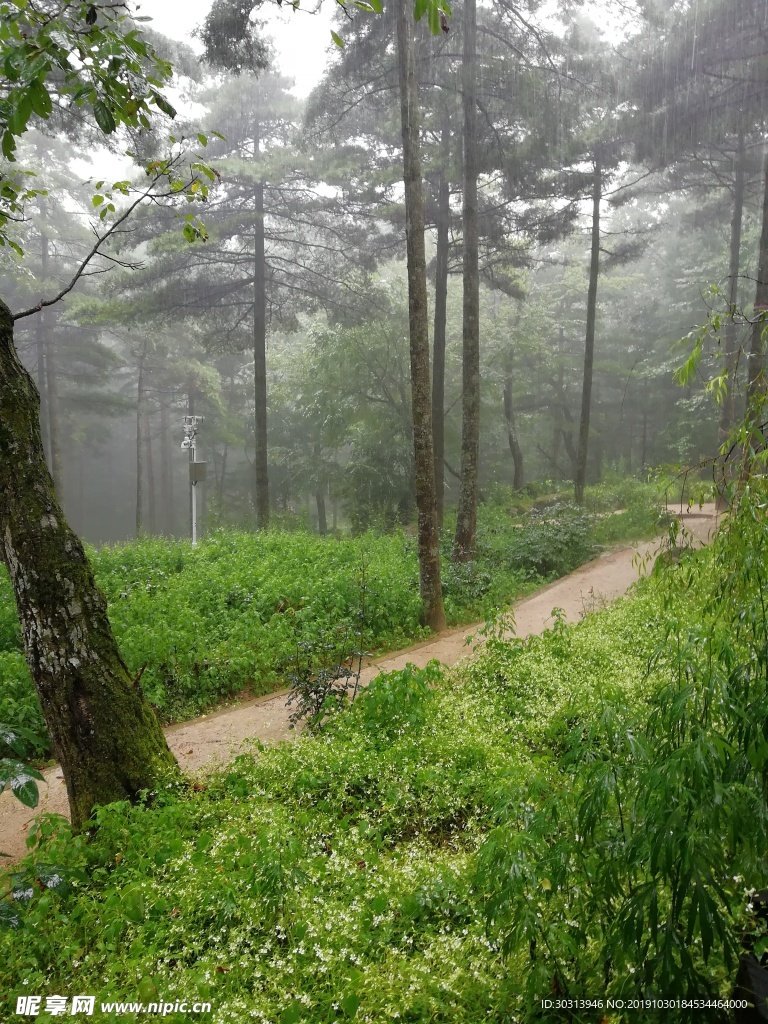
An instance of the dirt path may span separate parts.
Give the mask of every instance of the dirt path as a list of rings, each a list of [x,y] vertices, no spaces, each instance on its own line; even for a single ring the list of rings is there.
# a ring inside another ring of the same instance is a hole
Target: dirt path
[[[187,723],[171,726],[166,731],[169,744],[183,769],[191,773],[229,761],[247,741],[257,738],[264,742],[274,742],[291,737],[285,700],[285,690],[206,715]],[[658,540],[606,553],[518,603],[514,609],[517,636],[536,635],[552,625],[552,609],[562,608],[568,621],[578,621],[584,614],[602,607],[624,594],[639,575],[637,559],[653,553],[658,547]],[[40,802],[36,811],[31,811],[6,792],[0,795],[0,851],[11,856],[0,863],[7,864],[23,856],[29,828],[37,815],[43,813],[68,814],[68,803],[60,767],[54,766],[44,772],[46,782],[40,785]],[[465,640],[479,629],[476,624],[439,634],[424,643],[382,657],[363,670],[362,683],[367,682],[380,672],[403,669],[408,662],[423,667],[434,658],[446,665],[453,665],[470,655]],[[682,514],[685,527],[702,543],[707,543],[716,525],[717,516],[714,504]]]

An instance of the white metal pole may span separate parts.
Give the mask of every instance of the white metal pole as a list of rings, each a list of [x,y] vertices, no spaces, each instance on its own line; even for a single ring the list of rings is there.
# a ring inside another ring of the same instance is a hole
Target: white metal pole
[[[192,481],[191,488],[192,486],[192,546],[197,546],[197,529],[196,486],[196,481]],[[192,452],[192,463],[196,463],[196,445],[193,439]]]

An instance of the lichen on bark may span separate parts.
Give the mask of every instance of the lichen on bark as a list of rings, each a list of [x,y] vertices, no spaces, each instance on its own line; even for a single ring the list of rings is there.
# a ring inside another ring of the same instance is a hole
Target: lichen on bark
[[[79,828],[90,818],[94,806],[119,800],[135,801],[178,768],[158,721],[121,656],[108,619],[106,600],[97,587],[81,542],[67,524],[46,465],[39,424],[39,398],[35,383],[19,361],[13,342],[13,319],[6,305],[0,299],[0,557],[10,573],[28,663],[57,759],[64,773],[73,824]]]

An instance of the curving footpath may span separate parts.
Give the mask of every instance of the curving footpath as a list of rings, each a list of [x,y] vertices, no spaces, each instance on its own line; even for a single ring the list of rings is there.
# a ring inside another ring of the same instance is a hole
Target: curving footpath
[[[562,608],[566,621],[573,622],[621,597],[638,578],[643,560],[653,557],[660,543],[655,540],[606,553],[514,605],[515,634],[521,637],[541,633],[552,625],[552,609]],[[296,733],[289,728],[289,711],[285,705],[286,689],[223,709],[166,729],[167,739],[183,770],[190,773],[225,763],[237,754],[247,741],[257,739],[266,743],[287,739]],[[5,855],[0,862],[0,867],[18,860],[26,851],[26,840],[31,824],[40,813],[68,814],[67,796],[60,767],[54,766],[44,772],[45,782],[40,784],[40,802],[33,812],[6,792],[0,795],[0,850]],[[363,670],[361,681],[364,685],[379,673],[402,669],[410,662],[421,668],[434,658],[449,667],[472,655],[466,644],[481,624],[443,632],[424,642],[375,660]],[[684,526],[700,544],[707,544],[717,527],[718,515],[714,504],[706,504],[700,508],[678,511]]]

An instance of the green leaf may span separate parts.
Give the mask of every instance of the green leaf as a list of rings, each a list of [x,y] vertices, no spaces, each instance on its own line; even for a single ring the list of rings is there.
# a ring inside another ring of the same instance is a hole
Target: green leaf
[[[36,807],[39,800],[39,793],[37,784],[34,780],[31,775],[21,771],[20,773],[12,777],[10,781],[10,787],[13,794],[21,803],[30,808]],[[27,770],[31,773],[31,769]]]
[[[15,138],[11,130],[6,129],[3,134],[1,146],[3,156],[10,161],[14,161],[14,156],[13,156],[16,146]]]
[[[345,1014],[350,1018],[355,1016],[360,1005],[360,997],[355,993],[349,993],[340,1000],[340,1005]]]
[[[383,14],[383,7],[382,0],[370,0],[370,4],[376,14]]]
[[[94,116],[99,127],[105,134],[112,134],[116,129],[116,122],[112,112],[107,104],[103,100],[99,99],[94,102],[93,107]]]
[[[152,91],[151,95],[154,102],[162,112],[163,112],[172,119],[176,117],[176,110],[159,92]]]
[[[433,35],[438,35],[441,30],[440,15],[441,13],[435,0],[430,0],[428,8],[428,20],[430,31]]]
[[[289,1007],[284,1010],[280,1018],[280,1024],[298,1024],[304,1014],[304,1010],[302,1004],[294,1000]]]
[[[124,916],[132,923],[138,924],[144,921],[145,913],[145,908],[143,896],[138,889],[132,889],[125,893],[122,899],[122,908]]]
[[[11,905],[5,902],[0,902],[0,928],[11,929],[16,930],[22,927],[22,920],[18,911]]]
[[[430,0],[415,0],[414,7],[414,18],[417,22],[420,21],[423,16],[426,12],[430,2]]]
[[[28,93],[24,93],[8,119],[8,128],[15,136],[19,136],[26,130],[28,121],[33,109],[31,99]]]
[[[340,35],[336,33],[336,32],[332,30],[331,35],[334,42],[339,48],[344,48],[344,42]]]
[[[203,147],[207,147],[208,141],[206,135],[202,133],[198,133],[197,136],[198,143]]]
[[[27,94],[31,103],[32,108],[37,115],[45,119],[49,117],[52,111],[52,104],[50,96],[45,86],[38,82],[31,83],[31,85]]]

